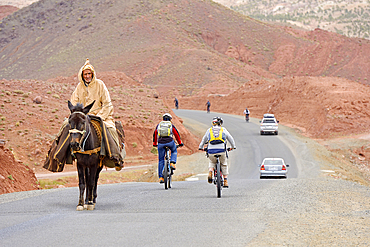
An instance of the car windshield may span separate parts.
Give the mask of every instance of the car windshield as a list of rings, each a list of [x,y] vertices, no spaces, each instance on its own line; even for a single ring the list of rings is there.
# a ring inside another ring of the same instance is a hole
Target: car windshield
[[[275,120],[273,119],[265,119],[264,118],[263,123],[275,123]]]
[[[282,160],[265,160],[264,165],[283,165],[283,164]]]

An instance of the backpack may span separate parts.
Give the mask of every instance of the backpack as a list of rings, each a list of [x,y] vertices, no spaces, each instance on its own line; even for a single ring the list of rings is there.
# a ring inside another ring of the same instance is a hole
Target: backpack
[[[172,136],[172,125],[171,121],[161,121],[158,126],[158,136],[161,137],[167,137]]]
[[[220,144],[225,142],[224,138],[223,140],[222,138],[223,128],[221,127],[218,132],[214,133],[214,128],[211,128],[210,131],[210,139],[209,143],[214,145],[215,144]]]

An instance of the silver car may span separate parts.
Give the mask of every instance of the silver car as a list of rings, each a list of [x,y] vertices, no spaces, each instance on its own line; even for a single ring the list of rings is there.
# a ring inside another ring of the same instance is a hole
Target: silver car
[[[267,133],[271,133],[277,135],[278,135],[278,125],[279,121],[277,121],[273,114],[265,114],[261,122],[260,120],[260,134],[262,135]]]
[[[262,163],[262,164],[259,165],[260,169],[260,178],[267,177],[280,177],[287,178],[287,167],[289,167],[289,165],[285,163],[283,159],[281,158],[265,158]]]

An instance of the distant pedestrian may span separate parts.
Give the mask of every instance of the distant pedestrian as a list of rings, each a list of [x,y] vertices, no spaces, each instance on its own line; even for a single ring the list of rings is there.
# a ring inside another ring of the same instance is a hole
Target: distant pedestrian
[[[210,113],[210,108],[211,104],[209,100],[208,100],[206,104],[207,108],[207,113]]]
[[[178,109],[179,103],[177,98],[175,96],[175,101],[174,99],[176,109]]]
[[[249,118],[250,112],[248,109],[249,108],[246,108],[243,113],[245,116],[246,121],[249,122]]]

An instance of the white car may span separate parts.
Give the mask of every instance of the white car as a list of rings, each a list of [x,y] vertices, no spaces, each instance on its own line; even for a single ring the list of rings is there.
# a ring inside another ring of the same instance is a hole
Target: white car
[[[267,133],[271,133],[277,135],[278,135],[278,125],[279,121],[277,121],[274,115],[275,114],[264,114],[264,116],[262,120],[260,122],[260,134],[262,135]]]
[[[289,167],[289,165],[285,163],[283,159],[281,158],[265,158],[262,163],[262,164],[259,165],[260,169],[260,178],[267,177],[280,177],[287,178],[287,167]]]

